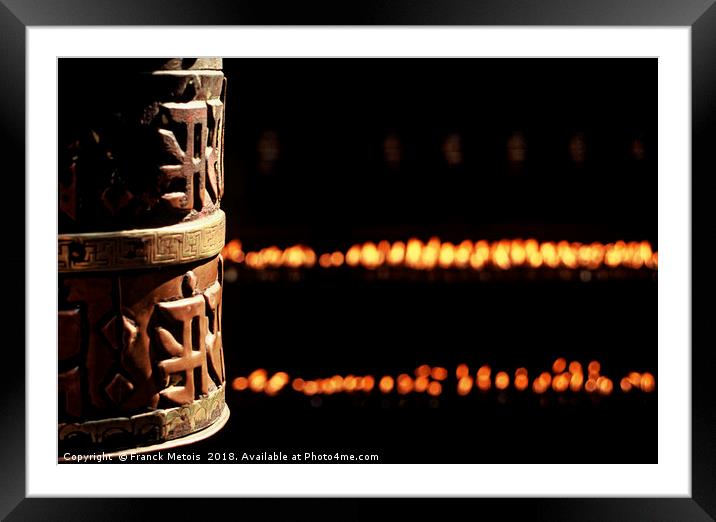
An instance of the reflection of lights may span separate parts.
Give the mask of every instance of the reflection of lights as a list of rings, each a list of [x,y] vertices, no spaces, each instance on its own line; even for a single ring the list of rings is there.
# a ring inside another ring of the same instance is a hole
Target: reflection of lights
[[[461,138],[459,134],[450,134],[445,140],[442,147],[445,160],[448,165],[453,166],[459,165],[462,161]]]
[[[385,139],[383,143],[384,158],[387,164],[392,168],[398,167],[401,161],[402,155],[402,147],[400,137],[396,134],[389,134]]]

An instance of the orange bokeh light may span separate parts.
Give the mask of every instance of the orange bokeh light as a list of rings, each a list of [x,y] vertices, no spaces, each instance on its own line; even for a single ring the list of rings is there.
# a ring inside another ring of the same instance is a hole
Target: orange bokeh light
[[[528,377],[526,374],[519,374],[515,376],[514,383],[515,388],[519,391],[523,391],[527,388],[529,384]]]
[[[567,364],[566,359],[562,358],[557,358],[554,362],[552,366],[552,372],[555,374],[559,374],[565,371]]]
[[[655,391],[655,378],[650,372],[646,372],[641,375],[641,380],[640,385],[641,391],[649,393]]]
[[[489,376],[482,375],[478,375],[476,382],[477,382],[477,387],[482,391],[487,391],[490,389],[491,385],[491,380]]]
[[[610,395],[613,390],[613,382],[609,379],[605,377],[600,377],[597,381],[597,386],[599,394],[604,395]]]
[[[456,369],[456,377],[459,379],[465,377],[469,375],[469,368],[467,364],[459,364]]]
[[[442,386],[440,382],[436,381],[432,381],[429,385],[427,391],[429,395],[434,396],[438,396],[441,394],[442,390]]]
[[[429,383],[429,378],[426,376],[420,376],[415,379],[414,384],[414,388],[416,392],[424,392],[427,390]]]
[[[637,372],[630,372],[627,377],[627,378],[632,386],[635,387],[640,388],[641,382],[641,374]]]
[[[549,385],[541,376],[539,377],[533,381],[533,391],[538,394],[542,394],[545,393],[548,388]]]
[[[555,376],[552,381],[552,389],[556,392],[560,393],[565,391],[569,388],[570,380],[570,375],[567,373],[562,373],[562,374]]]
[[[416,368],[415,373],[416,377],[426,377],[430,376],[431,372],[431,368],[429,365],[425,364]]]
[[[445,368],[441,367],[434,367],[433,369],[432,367],[431,375],[433,379],[440,381],[447,379],[448,375],[448,371]]]
[[[552,380],[552,375],[548,372],[544,372],[540,374],[539,378],[543,380],[548,388],[551,384]]]
[[[405,374],[398,375],[397,384],[397,389],[398,393],[404,395],[412,392],[414,388],[414,384],[413,380],[409,375]]]
[[[249,375],[248,380],[249,387],[252,391],[257,392],[263,391],[267,381],[267,374],[265,370],[261,369],[257,369]]]
[[[588,365],[588,373],[590,376],[593,375],[598,375],[601,369],[601,366],[599,362],[595,360],[596,361],[591,361]]]
[[[317,382],[311,380],[305,382],[304,390],[303,390],[305,395],[310,396],[314,395],[319,392],[319,387]]]
[[[469,394],[473,387],[473,379],[469,375],[465,375],[467,376],[460,377],[458,381],[457,388],[457,393],[462,396]]]
[[[509,385],[510,380],[509,376],[506,372],[502,371],[496,374],[495,379],[495,387],[500,390],[506,389]]]
[[[587,393],[592,393],[597,390],[597,386],[596,379],[592,378],[588,378],[584,385],[584,388]]]
[[[621,379],[620,383],[620,387],[623,392],[628,392],[632,389],[632,385],[630,381],[627,377],[625,377]]]
[[[394,387],[394,381],[392,377],[388,376],[383,376],[379,382],[379,388],[382,393],[388,393],[392,391]]]
[[[247,389],[248,385],[248,379],[245,377],[238,377],[233,380],[232,385],[233,389],[238,391],[242,391]]]

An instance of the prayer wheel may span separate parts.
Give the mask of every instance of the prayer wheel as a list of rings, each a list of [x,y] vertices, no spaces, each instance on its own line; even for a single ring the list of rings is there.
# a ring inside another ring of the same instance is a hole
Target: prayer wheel
[[[225,424],[230,414],[225,403],[225,373],[221,330],[223,263],[220,253],[225,241],[225,213],[219,208],[224,189],[223,148],[226,81],[220,58],[174,59],[59,59],[59,69],[58,341],[58,431],[60,454],[66,451],[148,451],[208,438]]]

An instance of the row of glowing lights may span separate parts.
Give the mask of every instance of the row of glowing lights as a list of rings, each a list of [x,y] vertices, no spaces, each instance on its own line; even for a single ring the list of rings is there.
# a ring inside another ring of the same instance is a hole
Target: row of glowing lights
[[[658,269],[658,253],[653,251],[649,241],[633,242],[619,241],[607,244],[597,243],[585,244],[565,241],[540,243],[534,239],[503,240],[494,242],[465,240],[458,244],[443,242],[435,236],[426,242],[413,238],[406,242],[398,241],[391,243],[385,240],[376,243],[368,242],[353,245],[345,252],[340,251],[328,252],[317,255],[313,249],[304,245],[295,245],[282,249],[276,246],[270,246],[257,251],[243,252],[241,241],[234,239],[224,247],[223,254],[225,259],[259,270],[267,268],[310,268],[317,264],[323,268],[347,266],[374,269],[384,266],[396,267],[401,266],[421,270],[458,268],[479,270],[491,266],[506,270],[514,267],[586,269],[596,269],[603,266]]]
[[[388,375],[383,376],[378,380],[372,376],[337,375],[327,378],[308,380],[297,378],[291,379],[286,372],[278,372],[269,377],[265,369],[257,369],[246,377],[236,377],[232,383],[232,389],[239,391],[248,390],[274,396],[290,384],[292,390],[307,396],[360,392],[369,393],[377,386],[381,393],[388,394],[394,391],[403,396],[414,392],[427,394],[434,397],[441,395],[449,374],[447,369],[437,366],[421,365],[415,369],[414,376],[403,373],[394,378]],[[608,396],[614,392],[614,384],[611,379],[600,374],[601,366],[597,360],[588,363],[586,377],[580,362],[574,360],[568,364],[565,358],[559,358],[553,363],[551,372],[545,371],[532,380],[531,390],[536,394],[543,394],[550,389],[559,394],[569,391]],[[463,396],[470,394],[474,388],[485,393],[493,387],[498,390],[506,390],[512,385],[516,390],[522,392],[530,388],[527,368],[516,369],[513,379],[506,371],[496,372],[493,379],[492,369],[487,365],[481,366],[473,377],[467,364],[459,364],[455,370],[457,394]],[[622,392],[637,390],[647,393],[653,392],[656,386],[654,377],[650,372],[632,372],[622,378],[619,385]]]

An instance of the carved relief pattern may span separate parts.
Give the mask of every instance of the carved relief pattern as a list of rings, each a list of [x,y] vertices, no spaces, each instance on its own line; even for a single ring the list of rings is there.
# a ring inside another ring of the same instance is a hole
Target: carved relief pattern
[[[194,210],[198,212],[217,204],[223,191],[222,157],[223,141],[223,103],[217,99],[205,101],[197,100],[185,103],[168,102],[161,105],[163,110],[164,126],[158,130],[165,155],[173,159],[172,163],[160,166],[160,186],[163,200],[176,209],[188,211]],[[178,126],[181,131],[179,135],[174,131]]]
[[[58,311],[59,340],[58,357],[60,365],[71,364],[70,370],[58,372],[58,391],[61,402],[64,402],[64,409],[69,416],[80,417],[83,411],[82,404],[82,394],[80,378],[80,371],[78,366],[81,353],[82,325],[82,319],[80,309],[76,309]]]
[[[167,385],[171,374],[181,373],[183,378],[183,384],[169,386],[161,391],[161,395],[178,404],[186,404],[194,400],[197,389],[194,372],[196,368],[200,369],[198,388],[203,395],[209,392],[209,380],[206,356],[205,338],[207,330],[207,319],[205,315],[205,305],[204,298],[200,295],[168,303],[160,303],[157,308],[168,318],[182,323],[182,342],[177,341],[167,329],[157,326],[157,335],[163,347],[173,358],[160,361],[158,366]],[[193,344],[193,328],[198,330],[196,350]]]
[[[226,79],[220,69],[222,60],[180,58],[158,61],[124,61],[98,74],[99,84],[88,94],[79,88],[86,79],[80,67],[64,76],[61,112],[65,124],[60,126],[58,229],[59,313],[58,382],[59,438],[63,445],[80,447],[99,443],[115,449],[171,440],[226,421],[228,414],[224,396],[225,374],[221,333],[221,302],[223,263],[220,255],[225,239],[225,215],[219,208],[224,189],[223,154]]]
[[[199,270],[212,265],[216,281],[202,283],[203,292],[197,288],[197,276],[191,270],[168,281],[182,295],[155,303],[144,311],[146,304],[137,309],[122,303],[120,290],[116,292],[116,297],[104,302],[100,309],[85,301],[93,323],[89,328],[97,333],[94,338],[93,360],[103,361],[89,377],[86,390],[81,389],[82,373],[87,364],[81,348],[82,319],[79,307],[59,312],[60,330],[59,362],[70,369],[59,373],[60,409],[62,417],[79,418],[88,416],[82,406],[84,400],[102,416],[114,416],[112,412],[135,413],[162,407],[162,399],[169,405],[188,405],[222,387],[225,381],[221,327],[222,258],[218,256]],[[74,300],[88,299],[87,290],[69,293]]]
[[[216,390],[186,405],[124,417],[78,423],[71,422],[58,424],[59,442],[72,442],[78,439],[83,439],[80,444],[112,444],[112,439],[123,436],[142,444],[158,443],[175,439],[208,427],[225,414],[225,389],[223,385]]]
[[[221,383],[225,378],[225,374],[221,328],[221,320],[222,314],[221,310],[222,294],[222,289],[221,285],[218,281],[203,293],[206,300],[207,309],[209,313],[210,321],[209,331],[206,336],[206,349],[213,371]]]
[[[121,233],[102,233],[70,235],[66,234],[58,236],[58,270],[61,272],[87,270],[104,270],[130,268],[143,266],[184,263],[217,255],[224,245],[225,231],[225,214],[218,209],[214,214],[198,220],[160,229],[129,231]]]
[[[99,99],[97,110],[82,112],[81,124],[64,138],[58,188],[59,198],[60,231],[115,230],[169,225],[193,219],[218,209],[223,192],[224,107],[226,80],[219,70],[191,71],[166,70],[133,75],[135,82],[132,101],[125,105],[114,105],[115,98]],[[104,119],[97,116],[103,110],[109,111]]]

